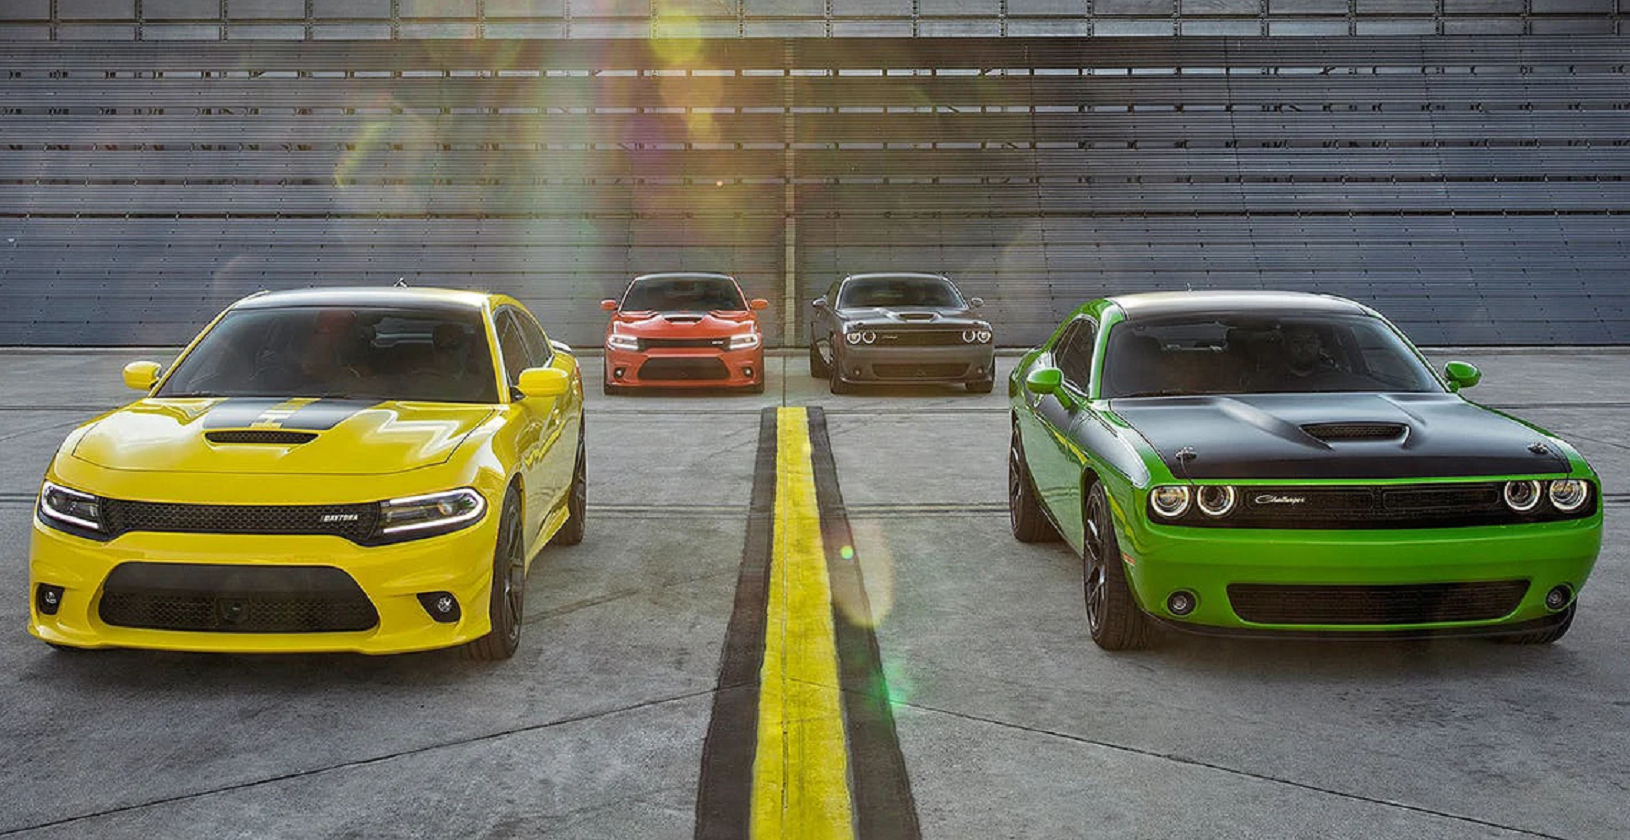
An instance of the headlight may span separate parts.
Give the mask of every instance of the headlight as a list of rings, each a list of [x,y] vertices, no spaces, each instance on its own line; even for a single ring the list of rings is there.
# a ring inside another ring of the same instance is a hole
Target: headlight
[[[39,511],[44,521],[66,530],[102,532],[100,499],[95,496],[48,482],[43,483],[39,505]]]
[[[457,530],[480,519],[486,508],[485,498],[473,489],[463,488],[452,491],[394,499],[380,503],[380,535],[395,539],[409,539],[430,536]]]
[[[858,331],[846,333],[845,338],[848,344],[857,345],[862,341],[862,334]]]
[[[981,329],[964,330],[961,336],[964,343],[989,343],[993,335],[989,330]]]
[[[760,342],[759,334],[755,333],[747,333],[731,336],[728,343],[728,350],[734,350],[751,349],[759,346]]]
[[[1519,513],[1529,512],[1537,506],[1541,498],[1541,487],[1538,481],[1531,480],[1507,481],[1503,494],[1506,505],[1512,510]]]
[[[1549,487],[1549,497],[1552,505],[1559,511],[1570,512],[1577,510],[1585,504],[1589,496],[1589,483],[1578,479],[1564,479],[1550,482]]]
[[[606,343],[608,349],[632,351],[637,351],[639,348],[639,343],[637,337],[616,333],[614,333],[608,336]]]
[[[1153,488],[1150,495],[1151,506],[1158,515],[1170,519],[1178,518],[1187,511],[1190,505],[1191,495],[1189,487],[1180,485],[1166,485]]]
[[[1195,503],[1203,513],[1213,517],[1221,517],[1227,515],[1235,506],[1237,499],[1237,493],[1235,488],[1231,486],[1206,485],[1197,489],[1195,496]]]
[[[862,342],[869,345],[875,343],[877,339],[877,333],[870,331],[866,331],[859,334]]]

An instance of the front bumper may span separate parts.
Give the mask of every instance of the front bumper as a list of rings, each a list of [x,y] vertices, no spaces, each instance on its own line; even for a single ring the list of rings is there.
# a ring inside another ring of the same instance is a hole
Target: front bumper
[[[973,344],[909,347],[886,347],[874,345],[845,345],[837,349],[835,358],[839,375],[843,381],[856,383],[913,382],[976,382],[990,380],[994,378],[994,346],[990,344]]]
[[[65,646],[89,648],[125,647],[185,651],[248,653],[339,652],[386,654],[450,647],[485,636],[490,630],[489,601],[498,516],[490,511],[480,523],[454,533],[384,546],[360,547],[340,537],[132,532],[105,543],[82,539],[33,521],[31,541],[29,633],[44,641]],[[378,623],[370,629],[346,632],[235,632],[162,630],[110,625],[98,615],[104,585],[117,565],[134,562],[156,564],[177,563],[271,567],[303,566],[337,568],[353,579],[378,613]],[[439,591],[452,593],[459,602],[461,615],[455,623],[440,623],[432,619],[417,594]],[[56,614],[43,615],[34,593],[41,583],[64,588]]]
[[[1549,626],[1566,610],[1546,607],[1545,596],[1554,586],[1565,585],[1577,595],[1592,570],[1601,546],[1600,513],[1590,518],[1554,523],[1458,528],[1333,531],[1199,528],[1144,524],[1123,535],[1121,545],[1134,595],[1145,612],[1171,626],[1211,633],[1283,632],[1294,635],[1347,636],[1381,633],[1415,635],[1475,635],[1479,629],[1521,631],[1526,625]],[[1328,588],[1339,596],[1343,587],[1428,589],[1438,584],[1488,584],[1521,580],[1528,584],[1513,608],[1497,617],[1448,621],[1347,618],[1338,623],[1252,621],[1242,617],[1229,590],[1230,585],[1275,587]],[[1198,604],[1186,617],[1168,611],[1167,597],[1180,589],[1193,593]]]
[[[667,348],[638,351],[607,349],[605,355],[606,384],[613,386],[667,388],[738,388],[762,384],[764,380],[762,347],[731,351],[722,351],[709,348]]]

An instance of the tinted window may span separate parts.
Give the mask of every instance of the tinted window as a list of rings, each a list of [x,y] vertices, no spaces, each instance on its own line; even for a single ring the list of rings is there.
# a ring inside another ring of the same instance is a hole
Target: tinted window
[[[964,305],[961,296],[950,282],[941,278],[891,277],[850,279],[843,285],[839,305],[843,307],[891,307],[914,306],[937,307],[960,307]]]
[[[531,366],[530,354],[523,334],[513,313],[508,310],[501,310],[496,317],[496,324],[499,343],[508,382],[512,385],[518,382],[522,371]]]
[[[640,278],[631,284],[622,303],[621,309],[632,311],[742,311],[748,309],[739,289],[733,281],[725,278],[695,277]]]
[[[228,313],[178,365],[157,396],[347,397],[357,399],[392,399],[455,402],[495,402],[496,389],[485,332],[479,311],[460,309],[447,310],[333,307],[289,307],[239,310]]]
[[[1187,316],[1148,322],[1123,322],[1113,327],[1106,350],[1105,382],[1101,392],[1105,398],[1192,394],[1332,392],[1441,392],[1442,388],[1402,338],[1382,321],[1364,315],[1288,314],[1281,316]]]
[[[1062,338],[1055,353],[1055,365],[1060,368],[1065,379],[1082,391],[1086,391],[1091,378],[1094,345],[1096,337],[1096,323],[1084,319],[1077,321],[1068,334]]]
[[[526,342],[530,361],[527,367],[546,367],[552,362],[553,350],[541,328],[527,313],[517,310],[511,310],[515,319]]]

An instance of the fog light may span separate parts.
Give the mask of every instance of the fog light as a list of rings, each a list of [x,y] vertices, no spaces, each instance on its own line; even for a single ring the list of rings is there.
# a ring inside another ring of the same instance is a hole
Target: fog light
[[[743,375],[749,378],[754,377],[754,370],[752,366],[746,366],[742,368],[743,372]]]
[[[858,367],[852,367],[851,374],[853,377],[857,378],[861,377],[862,373],[862,368]]]
[[[451,593],[442,591],[419,593],[417,597],[423,607],[432,619],[440,623],[453,623],[458,621],[461,616],[460,606],[455,597]]]
[[[1545,603],[1548,609],[1555,611],[1565,608],[1572,601],[1572,589],[1566,585],[1558,585],[1549,590],[1545,598]]]
[[[41,615],[56,615],[59,609],[64,592],[63,587],[46,584],[39,584],[36,591],[36,608]]]
[[[615,367],[613,374],[614,378],[619,379],[624,379],[626,368],[622,367]]]
[[[1167,601],[1167,608],[1170,613],[1177,616],[1187,616],[1195,609],[1197,602],[1196,596],[1191,592],[1184,590],[1179,590],[1170,594]]]

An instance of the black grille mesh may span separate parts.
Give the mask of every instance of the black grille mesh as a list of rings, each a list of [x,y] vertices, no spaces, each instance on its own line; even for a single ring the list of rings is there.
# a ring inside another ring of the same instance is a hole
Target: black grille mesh
[[[727,347],[728,338],[723,337],[715,338],[692,338],[684,339],[662,338],[644,338],[638,339],[639,349],[644,350],[655,348],[708,348],[723,349]]]
[[[728,369],[721,359],[706,357],[700,358],[672,357],[668,358],[651,358],[641,365],[638,374],[642,380],[696,381],[701,380],[723,380],[728,378]]]
[[[872,371],[877,377],[887,379],[944,378],[958,377],[965,374],[968,366],[963,363],[939,363],[909,364],[879,363],[872,365]]]
[[[1304,425],[1300,428],[1312,437],[1325,441],[1380,440],[1392,440],[1403,436],[1406,430],[1405,425],[1393,423],[1381,423],[1351,422],[1349,423],[1325,423]]]
[[[963,345],[962,330],[910,330],[894,332],[878,332],[877,344],[887,346],[932,346]]]
[[[1234,584],[1226,590],[1235,613],[1244,621],[1266,624],[1341,625],[1395,625],[1499,619],[1515,610],[1530,586],[1526,580],[1492,582],[1374,586]]]
[[[316,433],[274,430],[226,430],[206,433],[205,438],[212,443],[239,444],[270,444],[293,445],[306,443],[316,438]]]
[[[378,613],[354,580],[340,569],[320,567],[235,566],[231,565],[126,563],[116,568],[105,583],[97,610],[102,621],[110,625],[146,629],[207,632],[264,633],[351,632],[371,629],[378,624]]]
[[[103,522],[110,536],[136,531],[185,533],[268,534],[306,534],[339,536],[361,544],[373,537],[379,508],[374,504],[322,505],[211,505],[147,502],[107,499],[102,502]]]

